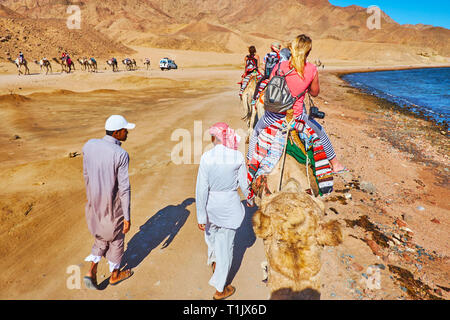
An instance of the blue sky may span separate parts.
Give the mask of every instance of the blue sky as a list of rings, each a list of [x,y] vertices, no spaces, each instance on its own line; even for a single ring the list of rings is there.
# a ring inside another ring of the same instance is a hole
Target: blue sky
[[[364,0],[329,0],[330,3],[337,6],[348,6],[353,4],[364,7],[368,7],[372,5],[376,5],[379,7],[398,23],[403,24],[416,24],[421,23],[431,25],[444,27],[450,29],[450,0],[374,0],[370,1]]]

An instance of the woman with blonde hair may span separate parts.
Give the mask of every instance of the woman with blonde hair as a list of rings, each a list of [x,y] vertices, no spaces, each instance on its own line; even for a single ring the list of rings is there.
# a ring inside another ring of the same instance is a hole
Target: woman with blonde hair
[[[293,106],[294,115],[297,119],[305,121],[309,126],[313,128],[320,138],[327,156],[333,168],[333,173],[339,173],[348,170],[338,161],[332,145],[323,127],[312,118],[308,116],[304,107],[304,102],[307,91],[312,97],[317,97],[320,92],[319,77],[317,67],[313,64],[306,61],[312,49],[312,39],[303,34],[298,36],[290,43],[288,47],[291,53],[289,60],[280,62],[273,70],[270,79],[277,74],[280,75],[287,74],[285,78],[288,86],[293,97],[296,97],[302,94],[296,101]],[[259,133],[265,128],[277,121],[285,117],[287,113],[277,113],[266,111],[263,117],[258,121],[249,144],[249,148],[247,156],[248,160],[251,160],[258,138]]]

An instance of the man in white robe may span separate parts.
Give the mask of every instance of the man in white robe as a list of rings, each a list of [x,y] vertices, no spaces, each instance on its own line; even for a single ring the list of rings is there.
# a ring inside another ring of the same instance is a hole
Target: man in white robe
[[[217,289],[213,297],[216,301],[227,298],[235,293],[235,288],[226,282],[232,264],[234,240],[236,231],[240,226],[245,216],[245,209],[242,204],[237,189],[240,188],[246,198],[248,194],[247,171],[244,155],[238,149],[240,138],[226,123],[218,123],[209,130],[215,147],[202,155],[197,179],[196,194],[197,217],[199,229],[205,232],[205,238],[208,248],[208,265],[212,265],[213,271],[209,284]]]

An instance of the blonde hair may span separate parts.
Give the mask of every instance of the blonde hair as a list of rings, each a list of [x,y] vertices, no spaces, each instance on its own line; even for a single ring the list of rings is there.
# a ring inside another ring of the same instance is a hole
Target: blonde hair
[[[291,52],[290,65],[295,68],[300,77],[304,80],[304,70],[307,58],[312,48],[312,42],[311,38],[303,34],[298,36],[289,44],[289,48]]]

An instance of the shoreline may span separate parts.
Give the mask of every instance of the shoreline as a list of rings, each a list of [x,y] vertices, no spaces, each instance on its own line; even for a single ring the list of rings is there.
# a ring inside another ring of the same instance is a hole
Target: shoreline
[[[446,121],[439,122],[430,116],[426,114],[421,110],[417,112],[412,111],[410,107],[405,108],[396,103],[372,93],[369,92],[361,88],[354,86],[349,82],[343,78],[345,75],[357,73],[368,73],[384,71],[395,71],[410,70],[427,69],[446,68],[450,68],[450,66],[438,67],[432,66],[434,67],[414,67],[405,69],[403,68],[397,68],[377,70],[352,72],[354,71],[343,71],[335,72],[329,71],[336,76],[351,88],[358,90],[358,93],[373,97],[380,102],[379,104],[382,108],[386,109],[391,110],[393,109],[402,114],[408,115],[413,117],[419,119],[426,121],[434,128],[439,131],[441,135],[448,137],[449,135],[449,128],[450,124]]]

